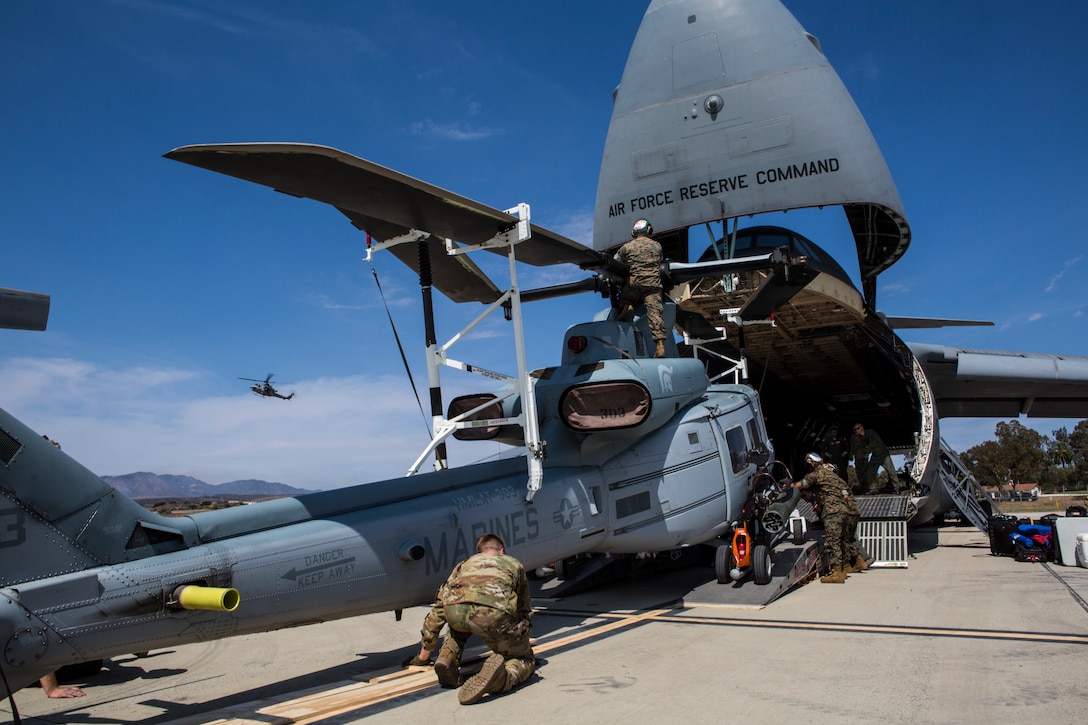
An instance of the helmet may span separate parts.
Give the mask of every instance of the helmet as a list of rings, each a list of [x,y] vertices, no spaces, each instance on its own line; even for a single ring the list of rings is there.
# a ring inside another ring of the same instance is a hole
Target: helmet
[[[820,465],[822,465],[824,461],[820,455],[814,452],[809,452],[811,453],[806,454],[805,459],[806,464],[811,468],[815,468]]]
[[[653,228],[650,222],[645,219],[640,219],[635,222],[632,231],[632,235],[635,236],[643,235],[647,236],[653,234]]]

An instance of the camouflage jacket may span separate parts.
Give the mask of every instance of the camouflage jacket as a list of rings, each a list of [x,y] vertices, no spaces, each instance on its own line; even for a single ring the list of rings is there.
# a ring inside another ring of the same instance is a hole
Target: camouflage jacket
[[[629,269],[628,285],[633,287],[656,288],[662,288],[660,267],[663,257],[662,249],[658,242],[647,236],[638,236],[624,244],[616,254],[616,258],[627,265]]]
[[[426,617],[421,633],[423,646],[430,651],[436,646],[439,634],[446,621],[445,606],[464,603],[484,605],[494,608],[520,620],[529,618],[531,610],[531,599],[524,567],[516,558],[503,554],[485,553],[474,555],[456,566],[445,583],[440,587],[430,611]]]
[[[518,618],[526,617],[532,607],[525,569],[516,558],[503,554],[486,553],[474,555],[456,566],[447,580],[438,591],[437,600],[445,606],[462,603],[469,603],[486,605]]]
[[[849,485],[832,470],[825,465],[818,467],[803,478],[802,483],[802,488],[812,490],[819,504],[821,517],[844,514],[859,515],[860,511],[856,501],[850,491]]]

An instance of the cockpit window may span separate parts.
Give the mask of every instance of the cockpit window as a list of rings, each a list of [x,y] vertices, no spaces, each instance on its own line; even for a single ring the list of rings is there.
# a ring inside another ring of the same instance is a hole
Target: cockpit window
[[[740,426],[736,426],[727,430],[725,434],[727,448],[729,452],[732,469],[734,474],[738,474],[748,468],[747,453],[747,444],[743,430]]]
[[[792,247],[793,236],[779,231],[772,231],[770,232],[760,232],[754,236],[753,242],[752,246],[762,251],[769,251],[779,247]]]
[[[803,255],[814,261],[821,261],[821,255],[807,239],[785,229],[777,227],[755,227],[738,231],[735,241],[729,235],[714,242],[702,255],[698,261],[703,262],[724,259],[738,258],[766,254],[778,248],[787,247],[794,256]]]
[[[808,240],[802,237],[795,236],[792,240],[791,250],[797,254],[806,256],[811,260],[821,260],[821,256],[808,241]]]
[[[754,418],[748,421],[749,434],[753,447],[761,447],[764,442],[761,437],[757,422]]]

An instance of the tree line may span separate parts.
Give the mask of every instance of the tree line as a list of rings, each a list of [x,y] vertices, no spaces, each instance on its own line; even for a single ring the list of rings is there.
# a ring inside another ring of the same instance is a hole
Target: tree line
[[[1014,420],[997,423],[995,430],[996,440],[989,440],[974,446],[961,454],[961,459],[980,483],[987,486],[996,486],[1000,489],[1024,483],[1035,483],[1045,492],[1058,492],[1083,489],[1088,478],[1088,420],[1081,420],[1071,432],[1065,427],[1052,431],[1050,438]]]

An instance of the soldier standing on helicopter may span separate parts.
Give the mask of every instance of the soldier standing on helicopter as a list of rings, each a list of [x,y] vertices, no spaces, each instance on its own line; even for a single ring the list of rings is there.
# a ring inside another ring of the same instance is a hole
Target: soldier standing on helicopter
[[[663,318],[661,267],[663,256],[661,245],[652,238],[653,228],[647,219],[638,219],[632,229],[632,239],[624,244],[615,255],[617,259],[627,265],[629,272],[627,281],[620,295],[621,312],[618,319],[629,319],[633,314],[635,304],[644,303],[647,320],[655,346],[654,358],[665,358],[665,334]]]

